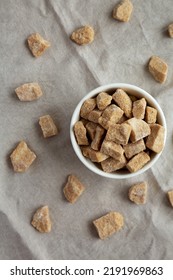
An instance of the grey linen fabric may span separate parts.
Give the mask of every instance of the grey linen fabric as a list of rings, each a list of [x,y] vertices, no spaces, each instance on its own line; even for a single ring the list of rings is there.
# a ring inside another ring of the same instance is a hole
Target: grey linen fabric
[[[0,57],[1,61],[0,72],[0,182],[0,259],[160,259],[173,259],[173,210],[169,205],[166,195],[167,191],[173,188],[173,177],[172,173],[173,159],[173,123],[172,118],[173,96],[173,39],[168,38],[167,27],[173,20],[173,9],[172,0],[160,1],[156,0],[148,1],[133,0],[134,10],[131,20],[127,23],[121,23],[113,19],[111,13],[118,0],[74,0],[70,1],[56,0],[0,0]],[[70,120],[74,109],[81,98],[94,88],[113,82],[122,82],[137,85],[150,93],[159,103],[165,113],[168,129],[166,146],[160,158],[153,168],[136,178],[125,180],[119,180],[107,179],[94,174],[85,167],[78,159],[73,150],[70,142],[69,131]],[[110,211],[119,211],[125,216],[125,225],[122,231],[103,241],[99,239],[92,221]],[[14,173],[9,156],[20,140],[25,140],[29,146],[37,155],[37,159],[27,172],[23,174]],[[73,206],[65,200],[62,190],[68,175],[74,173],[86,185],[86,190],[78,201]],[[42,234],[36,231],[30,224],[32,216],[36,209],[44,204],[49,206],[53,225],[51,234]],[[162,85],[156,82],[148,72],[147,67],[148,60],[153,55],[157,55],[164,59],[169,65],[169,71],[166,83]],[[15,88],[27,82],[38,82],[43,90],[43,95],[38,101],[23,103],[18,100],[14,92]],[[145,206],[137,206],[129,201],[127,195],[128,190],[131,184],[146,180],[149,186],[148,201]],[[27,37],[33,32],[37,32],[51,42],[51,47],[39,58],[34,58],[28,49],[26,42]],[[87,24],[92,25],[95,30],[95,40],[91,45],[78,46],[68,38],[73,30]],[[50,139],[44,139],[38,124],[39,117],[46,114],[50,114],[58,125],[60,132],[58,136]]]

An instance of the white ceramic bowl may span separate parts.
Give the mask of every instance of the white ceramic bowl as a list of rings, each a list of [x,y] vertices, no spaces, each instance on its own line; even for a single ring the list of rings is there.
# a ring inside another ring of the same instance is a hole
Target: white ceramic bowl
[[[127,170],[121,170],[111,173],[107,173],[102,170],[87,158],[83,156],[80,147],[77,143],[74,133],[73,128],[75,123],[79,120],[80,110],[82,105],[84,101],[90,98],[94,97],[99,93],[103,91],[107,92],[111,91],[112,92],[116,90],[117,88],[121,88],[122,89],[128,93],[140,98],[144,97],[147,101],[149,105],[157,109],[158,113],[157,119],[157,123],[161,124],[165,129],[165,134],[164,145],[166,141],[167,130],[165,118],[162,110],[157,101],[148,93],[144,90],[136,86],[128,84],[122,83],[113,83],[103,86],[101,86],[93,90],[86,95],[82,99],[78,104],[75,109],[73,114],[72,117],[70,125],[70,136],[72,145],[74,150],[76,154],[80,160],[86,167],[92,171],[97,174],[108,178],[119,179],[123,179],[128,178],[139,175],[140,174],[144,172],[153,166],[160,156],[161,152],[158,154],[153,153],[151,157],[151,159],[143,168],[136,172],[132,173],[131,173]]]

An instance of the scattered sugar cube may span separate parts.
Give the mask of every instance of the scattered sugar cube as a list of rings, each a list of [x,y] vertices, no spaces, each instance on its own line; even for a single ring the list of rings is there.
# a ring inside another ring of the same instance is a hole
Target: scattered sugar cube
[[[171,191],[167,191],[169,192],[167,193],[169,201],[172,207],[173,207],[173,190],[169,190]]]
[[[65,196],[67,200],[71,203],[75,203],[82,194],[85,189],[84,185],[81,183],[77,177],[73,175],[69,175],[68,178],[67,182],[63,190]]]
[[[20,101],[32,101],[37,99],[41,97],[42,95],[43,94],[41,89],[38,83],[26,83],[28,84],[24,84],[19,87],[15,89],[15,92],[18,97]]]
[[[39,231],[39,232],[44,233],[49,233],[51,231],[51,227],[52,227],[51,221],[49,213],[49,209],[48,206],[44,206],[38,209],[37,210],[34,215],[31,222],[31,225]]]
[[[168,70],[168,66],[160,57],[156,56],[152,56],[149,62],[149,71],[157,82],[162,83],[164,83],[166,81]]]
[[[132,186],[129,190],[129,199],[133,202],[139,205],[140,204],[145,204],[147,199],[147,183],[145,182],[141,182],[143,183],[139,183]]]
[[[94,30],[91,26],[87,25],[89,26],[84,26],[74,31],[71,36],[71,40],[73,40],[76,44],[80,45],[84,45],[92,43],[94,39]]]
[[[133,10],[133,6],[130,0],[122,0],[118,5],[117,4],[113,10],[113,18],[123,22],[127,22],[129,21]]]
[[[170,38],[173,38],[173,23],[171,23],[168,27],[168,31]]]
[[[42,55],[45,51],[47,49],[50,47],[50,43],[43,38],[39,33],[35,33],[31,35],[30,35],[27,40],[28,41],[28,45],[31,52],[32,52],[33,56],[38,57]]]
[[[96,228],[98,234],[100,238],[100,239],[104,239],[119,231],[123,227],[124,223],[124,219],[123,215],[118,212],[109,212],[109,213],[93,221],[93,223]]]
[[[27,145],[26,142],[22,141],[17,145],[17,146],[15,150],[14,150],[10,156],[11,161],[15,172],[25,172],[30,166],[36,158],[36,157],[35,153],[30,150]]]
[[[54,136],[58,134],[58,130],[51,116],[50,115],[46,115],[39,118],[39,124],[41,128],[44,138],[46,138]]]

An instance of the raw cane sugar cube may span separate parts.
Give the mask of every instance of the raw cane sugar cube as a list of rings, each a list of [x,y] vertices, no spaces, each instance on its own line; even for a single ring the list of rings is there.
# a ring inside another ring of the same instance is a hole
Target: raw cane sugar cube
[[[15,92],[18,97],[20,101],[32,101],[40,98],[42,95],[43,94],[41,89],[38,83],[26,83],[28,84],[24,84],[15,89]]]
[[[152,124],[156,123],[157,117],[157,110],[155,108],[148,106],[146,107],[145,120],[148,124]]]
[[[136,172],[146,165],[149,160],[150,162],[150,156],[146,153],[142,151],[143,152],[141,152],[136,155],[128,162],[126,166],[127,168],[131,173]]]
[[[150,59],[149,64],[149,71],[157,82],[162,83],[164,83],[166,80],[168,71],[168,67],[167,63],[163,61],[160,57],[156,56],[152,56]]]
[[[132,118],[128,120],[127,119],[127,123],[131,126],[131,131],[130,140],[133,142],[135,142],[149,135],[151,132],[150,126],[144,121],[140,119],[138,119],[134,117]]]
[[[124,219],[123,215],[118,212],[114,212],[112,211],[101,217],[93,221],[93,223],[97,231],[98,235],[100,239],[104,239],[121,230],[124,225]]]
[[[30,35],[27,40],[28,41],[28,45],[31,52],[32,52],[33,56],[38,57],[42,55],[45,51],[47,49],[50,47],[50,43],[46,40],[38,33],[33,33],[35,34]]]
[[[93,138],[94,139],[96,131],[97,124],[92,122],[87,122],[86,127],[85,125],[88,134],[92,142]]]
[[[102,115],[102,111],[98,110],[99,109],[95,109],[91,111],[88,115],[88,120],[94,122],[94,123],[98,123],[98,120],[101,115]]]
[[[54,136],[58,134],[58,130],[51,116],[50,115],[46,115],[39,118],[39,124],[41,128],[44,138],[46,138]]]
[[[89,157],[92,162],[96,162],[99,163],[107,159],[109,156],[104,154],[105,153],[99,152],[101,151],[96,151],[92,149],[89,151]]]
[[[115,93],[114,93],[112,97],[113,99],[124,112],[124,113],[127,118],[131,118],[132,116],[132,102],[130,98],[127,93],[123,90],[121,89],[117,89]]]
[[[103,137],[105,133],[104,127],[103,129],[102,127],[98,125],[96,128],[95,136],[92,142],[91,143],[91,148],[95,150],[100,150],[101,145],[103,138]]]
[[[121,118],[124,113],[124,111],[119,108],[119,107],[114,104],[111,105],[110,105],[103,111],[102,115],[99,119],[99,124],[105,128],[106,129],[108,129],[111,124],[114,124],[118,122]]]
[[[13,166],[14,171],[17,172],[25,172],[30,166],[34,161],[36,158],[36,157],[35,153],[30,150],[27,145],[26,142],[22,141],[17,145],[17,146],[10,156],[11,161]]]
[[[171,190],[167,192],[168,198],[171,205],[173,208],[173,190]]]
[[[82,122],[83,121],[77,121],[74,126],[74,132],[78,145],[89,145],[89,142],[86,134],[87,132],[85,127]]]
[[[74,31],[71,36],[71,40],[73,40],[76,44],[80,45],[84,45],[89,44],[93,42],[95,33],[93,27],[92,27],[88,25],[87,25],[85,26],[84,26]]]
[[[123,156],[124,152],[124,150],[121,145],[117,144],[112,141],[108,141],[104,140],[101,147],[100,151],[105,154],[108,155],[113,158],[118,160],[119,159]]]
[[[140,205],[141,204],[145,204],[147,199],[147,184],[146,182],[143,182],[136,184],[132,186],[129,190],[129,199],[136,204]]]
[[[80,114],[81,117],[85,119],[88,119],[88,116],[91,111],[94,110],[95,106],[96,108],[96,100],[94,98],[90,98],[90,99],[85,100],[81,107]]]
[[[131,133],[131,127],[130,125],[126,123],[121,123],[123,124],[118,124],[112,125],[109,127],[107,132],[106,137],[105,139],[109,141],[114,141],[115,143],[124,145],[127,144]]]
[[[104,171],[108,173],[110,173],[120,169],[126,166],[127,161],[124,155],[122,155],[119,159],[115,159],[111,157],[110,157],[107,159],[101,162],[101,166],[103,170]]]
[[[49,209],[48,206],[44,206],[38,209],[37,210],[34,215],[31,222],[31,225],[40,232],[43,233],[49,233],[51,230],[52,225],[49,213]]]
[[[138,119],[144,119],[145,115],[146,106],[147,102],[146,102],[145,98],[142,98],[138,100],[133,102],[133,110],[132,108],[133,117],[137,118]]]
[[[151,134],[148,137],[146,143],[146,147],[155,152],[156,153],[160,153],[162,151],[164,147],[164,143],[165,131],[164,127],[158,124],[151,124],[150,126],[151,130]]]
[[[81,196],[85,189],[84,185],[81,183],[77,177],[73,175],[69,175],[68,178],[67,182],[64,188],[63,187],[63,192],[65,196],[66,199],[71,203],[75,203],[79,198]]]
[[[137,142],[132,143],[128,143],[128,144],[123,146],[123,147],[125,154],[126,158],[129,159],[135,155],[146,149],[145,143],[143,139],[140,139],[142,140],[138,140]]]
[[[171,23],[168,27],[168,31],[170,38],[173,38],[173,23]]]
[[[97,105],[98,109],[102,111],[102,110],[106,109],[107,106],[111,104],[112,98],[112,96],[105,92],[102,92],[98,94],[96,98]]]
[[[113,18],[120,21],[124,22],[128,22],[129,21],[133,10],[133,6],[130,0],[122,0],[118,5],[117,4],[113,10]]]
[[[90,158],[90,153],[92,152],[92,148],[89,146],[81,146],[81,150],[84,157]]]

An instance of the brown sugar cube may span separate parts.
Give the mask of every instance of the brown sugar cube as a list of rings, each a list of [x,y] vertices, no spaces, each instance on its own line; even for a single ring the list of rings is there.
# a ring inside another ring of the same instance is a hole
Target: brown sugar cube
[[[143,152],[141,152],[139,153],[132,158],[127,164],[126,166],[128,170],[132,173],[133,172],[135,172],[139,170],[149,161],[150,161],[150,157],[147,153]]]
[[[105,215],[93,221],[93,223],[96,228],[98,234],[100,238],[100,239],[104,239],[119,231],[124,225],[124,219],[123,215],[118,212],[110,212]]]
[[[124,112],[124,114],[125,114],[127,118],[131,118],[132,116],[132,102],[130,98],[127,93],[123,90],[121,89],[117,89],[115,93],[114,93],[112,97],[113,99]]]
[[[50,43],[43,38],[39,33],[35,33],[31,35],[30,35],[27,40],[28,41],[28,45],[31,52],[32,52],[33,56],[38,57],[42,55],[44,53],[46,49],[50,47]]]
[[[89,152],[89,157],[92,162],[96,162],[98,163],[103,161],[107,159],[109,156],[102,153],[103,152],[93,150],[92,148]]]
[[[156,153],[160,153],[163,150],[164,146],[164,141],[165,131],[164,127],[158,124],[151,124],[150,126],[151,130],[151,134],[148,137],[146,143],[146,147],[148,147],[148,148]]]
[[[53,120],[50,115],[46,115],[39,118],[39,124],[41,128],[44,138],[46,138],[54,136],[58,134],[58,130]]]
[[[92,142],[91,143],[91,148],[95,150],[100,150],[101,145],[103,137],[105,133],[104,127],[103,129],[102,127],[98,125],[96,129],[95,137],[94,138]]]
[[[168,27],[168,31],[170,38],[173,38],[173,23],[171,23]]]
[[[112,96],[105,92],[102,92],[98,94],[96,98],[97,105],[98,109],[102,111],[102,110],[106,109],[107,106],[111,104],[112,98]]]
[[[135,155],[146,149],[146,147],[143,139],[139,140],[137,142],[131,143],[128,144],[123,146],[126,158],[129,159]]]
[[[84,45],[92,43],[94,39],[94,30],[91,26],[87,25],[89,26],[84,26],[74,31],[71,36],[71,40],[73,40],[76,44],[80,45]]]
[[[104,140],[101,147],[100,151],[105,154],[108,155],[113,158],[117,160],[121,158],[123,155],[124,151],[121,145],[117,144],[112,141],[108,141]]]
[[[48,206],[44,206],[40,208],[35,212],[35,213],[32,219],[31,224],[34,228],[36,228],[39,232],[44,233],[49,233],[51,230],[51,226],[52,226],[49,213],[49,209]]]
[[[74,126],[74,132],[78,145],[89,145],[88,139],[86,133],[87,133],[86,129],[83,124],[82,121],[77,121]]]
[[[97,124],[92,122],[88,122],[86,125],[86,129],[89,136],[91,140],[93,140],[95,136]]]
[[[123,22],[127,22],[129,21],[133,10],[133,6],[130,0],[122,0],[118,5],[117,4],[113,10],[113,18]]]
[[[171,191],[167,191],[169,192],[167,193],[169,201],[172,207],[173,207],[173,190],[169,190]]]
[[[67,182],[63,190],[65,196],[67,200],[71,203],[75,203],[81,195],[85,189],[84,185],[81,183],[77,177],[73,175],[69,175],[68,178]]]
[[[162,83],[164,83],[166,81],[168,70],[168,66],[160,57],[156,56],[152,56],[149,62],[149,71],[157,82]]]
[[[90,158],[90,154],[92,151],[91,147],[89,146],[81,146],[81,150],[84,157]]]
[[[88,116],[91,111],[94,110],[95,106],[96,108],[96,100],[94,98],[90,98],[90,99],[85,100],[81,107],[80,114],[81,117],[85,119],[88,119]]]
[[[36,158],[36,157],[35,153],[30,150],[27,145],[24,141],[21,141],[17,146],[15,150],[14,150],[10,156],[11,161],[15,172],[25,172],[30,166]]]
[[[118,159],[111,158],[111,157],[101,162],[101,166],[103,170],[104,171],[108,173],[110,173],[114,171],[118,170],[126,166],[127,161],[124,155],[122,155],[122,157],[117,160]]]
[[[145,120],[148,124],[152,124],[156,123],[157,117],[157,110],[155,108],[148,106],[146,107]]]
[[[145,98],[142,98],[138,100],[133,102],[133,107],[132,112],[134,117],[138,119],[144,119],[145,115],[146,106],[147,102],[146,102]]]
[[[134,117],[128,120],[127,121],[128,124],[130,124],[132,130],[131,131],[130,139],[132,142],[136,142],[141,139],[149,135],[151,131],[150,126],[144,121],[140,119],[138,119]]]
[[[91,111],[88,115],[88,120],[94,122],[94,123],[98,123],[98,120],[101,115],[102,115],[102,111],[98,110],[99,109],[95,109]]]
[[[23,85],[15,89],[15,92],[18,97],[20,101],[32,101],[37,99],[41,97],[42,95],[43,94],[41,89],[38,83],[26,83],[28,84],[23,84]]]
[[[123,110],[122,110],[117,106],[113,104],[111,105],[110,105],[103,111],[102,115],[99,119],[99,121],[98,119],[100,125],[104,127],[106,129],[108,129],[111,124],[114,124],[118,122],[121,118],[124,113]]]
[[[115,143],[124,145],[127,144],[131,133],[131,127],[130,125],[126,123],[121,123],[123,124],[119,124],[111,125],[108,129],[106,136],[106,140],[110,141],[114,141]]]
[[[129,190],[129,199],[133,202],[139,205],[140,204],[145,204],[147,199],[147,183],[145,182],[141,182],[143,183],[139,183],[132,186]]]

